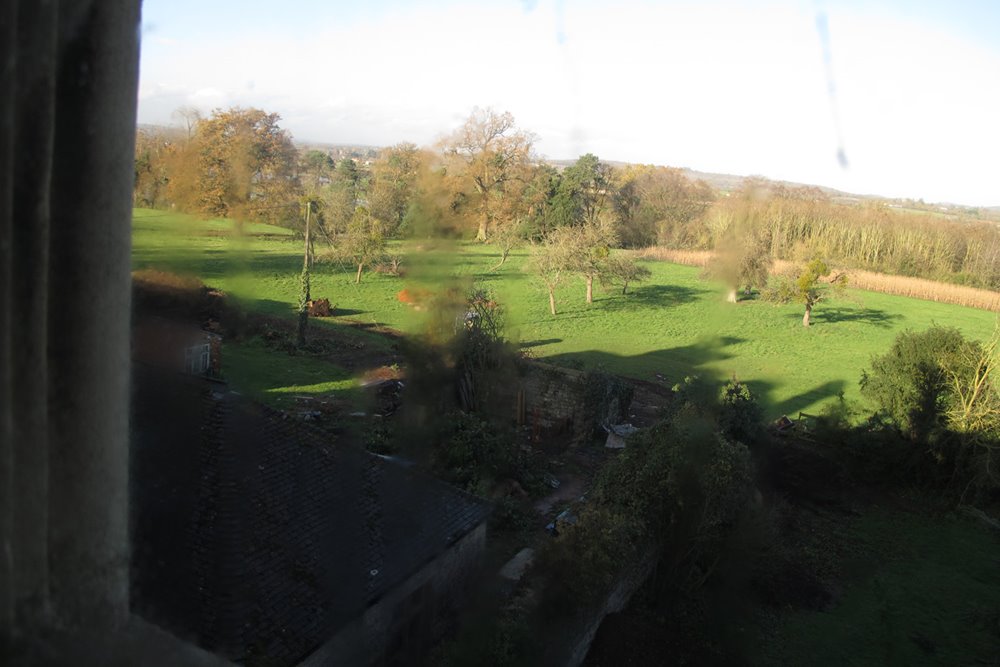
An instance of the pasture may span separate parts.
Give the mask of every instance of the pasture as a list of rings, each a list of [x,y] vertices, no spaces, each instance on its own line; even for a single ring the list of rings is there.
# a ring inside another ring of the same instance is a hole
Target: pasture
[[[413,334],[426,330],[432,320],[427,313],[397,300],[400,289],[439,291],[447,285],[466,287],[476,284],[491,289],[506,309],[510,336],[537,358],[554,363],[596,369],[671,385],[692,374],[721,379],[735,376],[751,385],[770,418],[802,411],[814,413],[841,392],[848,400],[861,401],[857,383],[871,356],[886,351],[897,332],[938,324],[954,326],[970,337],[986,338],[994,328],[996,314],[972,308],[851,289],[849,299],[817,305],[811,329],[802,328],[800,306],[778,306],[751,300],[734,305],[725,303],[719,287],[699,279],[699,268],[661,262],[648,262],[653,277],[622,295],[620,289],[596,290],[594,304],[585,304],[583,279],[568,276],[557,292],[558,315],[550,316],[544,287],[522,270],[528,251],[516,251],[506,264],[493,272],[499,253],[489,245],[434,240],[399,243],[391,249],[403,256],[404,278],[365,272],[361,284],[355,285],[353,267],[318,262],[312,273],[312,296],[329,298],[340,314],[313,326],[334,327],[348,322],[382,326]],[[292,318],[298,296],[303,244],[286,230],[250,224],[238,235],[229,221],[201,221],[186,215],[136,209],[133,227],[133,267],[158,268],[197,276],[207,284],[224,290],[250,311]],[[351,384],[339,375],[324,383],[311,376],[288,386],[344,389]],[[279,392],[286,387],[277,379],[272,386],[260,386],[260,392]],[[253,353],[238,354],[236,358],[254,358]],[[324,242],[318,241],[317,254],[322,255]]]

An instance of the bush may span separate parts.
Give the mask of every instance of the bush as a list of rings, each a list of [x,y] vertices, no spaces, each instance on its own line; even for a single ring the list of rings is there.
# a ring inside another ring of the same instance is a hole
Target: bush
[[[762,437],[762,411],[755,398],[751,393],[747,385],[739,381],[734,377],[722,389],[719,405],[720,406],[719,425],[722,433],[726,438],[750,445],[755,443]]]
[[[960,332],[955,328],[934,326],[923,332],[906,331],[898,335],[890,349],[885,355],[873,358],[871,370],[863,373],[860,383],[862,395],[871,400],[885,417],[915,440],[925,439],[938,426],[946,403],[946,378],[941,363],[944,354],[954,354],[965,342]]]
[[[438,438],[438,444],[433,453],[432,465],[446,480],[471,492],[485,495],[491,482],[508,478],[520,481],[525,472],[525,460],[509,434],[475,415],[457,411],[446,416],[442,421],[443,429]]]
[[[1000,451],[1000,398],[992,376],[1000,337],[997,332],[986,344],[964,339],[957,329],[935,326],[923,332],[905,332],[899,335],[886,355],[872,359],[872,371],[864,373],[861,382],[862,393],[880,408],[861,432],[855,434],[855,440],[870,444],[868,449],[854,450],[863,461],[874,459],[879,468],[901,471],[919,483],[960,489],[962,493],[988,494],[1000,489],[1000,476],[995,459]],[[900,438],[910,446],[900,446]]]

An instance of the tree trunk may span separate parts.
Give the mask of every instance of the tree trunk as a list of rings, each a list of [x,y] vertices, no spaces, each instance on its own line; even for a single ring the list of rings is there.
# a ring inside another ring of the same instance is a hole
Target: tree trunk
[[[586,302],[590,305],[593,301],[593,276],[589,274],[586,278]]]
[[[626,295],[627,293],[628,282],[626,281],[623,282],[622,295]]]
[[[479,224],[476,239],[478,241],[486,241],[487,237],[487,218],[485,214],[480,217]]]
[[[727,302],[732,303],[738,303],[737,292],[737,288],[732,288],[728,291],[727,298]]]
[[[358,267],[355,283],[358,284],[360,283],[363,268],[364,264],[359,262]]]
[[[549,291],[549,299],[550,311],[552,315],[556,315],[556,308],[553,288],[550,287],[548,291]]]
[[[802,324],[805,328],[810,326],[810,318],[812,306],[811,304],[807,304],[805,310],[802,320]]]

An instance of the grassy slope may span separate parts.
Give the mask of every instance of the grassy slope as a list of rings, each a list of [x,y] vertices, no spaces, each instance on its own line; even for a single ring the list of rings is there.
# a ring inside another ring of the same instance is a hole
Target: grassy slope
[[[425,327],[425,316],[398,302],[395,294],[404,287],[435,287],[449,281],[467,284],[474,280],[494,289],[507,309],[514,334],[539,357],[560,363],[582,363],[650,381],[657,372],[674,382],[693,372],[723,378],[734,374],[752,384],[771,416],[815,410],[842,390],[849,399],[858,399],[857,382],[870,357],[887,349],[896,333],[907,328],[922,329],[934,322],[956,326],[968,335],[983,338],[993,329],[994,315],[986,311],[855,290],[852,301],[819,305],[812,329],[800,327],[801,310],[796,306],[778,307],[752,301],[733,306],[722,302],[718,291],[698,278],[699,269],[659,262],[649,264],[654,277],[627,296],[598,290],[593,305],[584,304],[582,279],[570,279],[559,289],[559,315],[551,317],[543,289],[520,270],[527,253],[517,253],[497,272],[488,271],[497,255],[489,246],[438,243],[405,245],[407,277],[402,279],[367,273],[360,285],[353,285],[353,272],[347,267],[320,265],[312,276],[312,295],[327,298],[347,313],[327,325],[343,319],[382,324],[411,333]],[[297,297],[302,243],[283,235],[286,231],[254,225],[249,236],[237,237],[226,232],[230,223],[223,221],[200,222],[184,216],[137,210],[133,237],[135,266],[164,268],[191,273],[239,298],[249,308],[275,315],[290,315]]]

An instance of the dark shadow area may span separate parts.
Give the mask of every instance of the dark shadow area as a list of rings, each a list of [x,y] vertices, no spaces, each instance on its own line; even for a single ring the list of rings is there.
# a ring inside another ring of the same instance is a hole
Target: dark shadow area
[[[332,312],[331,317],[343,317],[354,316],[368,313],[372,311],[343,308],[336,307],[334,311]]]
[[[620,355],[600,350],[592,350],[548,356],[540,361],[584,371],[614,368],[616,374],[652,383],[669,388],[683,381],[685,377],[696,376],[720,386],[733,377],[709,365],[734,357],[726,348],[746,341],[737,337],[726,336],[702,340],[693,344],[657,350],[636,355]],[[773,401],[775,385],[767,381],[738,378],[746,383],[764,411],[766,420],[786,414],[793,418],[807,405],[836,398],[848,386],[843,380],[825,381],[811,389],[780,401]]]
[[[725,348],[745,341],[741,338],[727,336],[702,340],[693,344],[649,352],[637,355],[620,355],[600,350],[592,350],[548,356],[543,361],[569,367],[578,367],[584,370],[616,368],[623,375],[637,379],[665,383],[670,386],[682,381],[686,376],[697,375],[712,381],[722,381],[726,380],[717,370],[705,368],[706,364],[725,360],[733,357]]]
[[[195,275],[208,282],[215,278],[251,272],[256,273],[297,275],[301,270],[301,256],[262,251],[245,251],[199,250],[197,254],[186,256],[179,256],[179,250],[173,248],[137,249],[133,255],[133,268],[152,268],[184,274]]]
[[[799,394],[795,396],[773,404],[773,410],[775,414],[786,415],[794,419],[798,416],[800,410],[805,406],[815,402],[836,398],[846,387],[846,383],[840,379],[820,384],[808,391]],[[756,393],[755,382],[749,382],[752,391]]]

